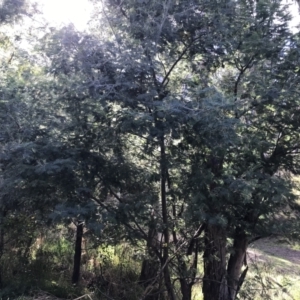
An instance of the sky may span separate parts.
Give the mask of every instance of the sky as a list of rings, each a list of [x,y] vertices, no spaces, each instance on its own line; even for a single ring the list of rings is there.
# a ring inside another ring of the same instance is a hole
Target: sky
[[[38,2],[41,6],[45,17],[48,21],[54,25],[59,25],[64,24],[73,23],[76,29],[81,31],[87,29],[87,25],[89,17],[92,12],[92,4],[87,0],[39,0]],[[291,28],[295,28],[300,22],[300,14],[298,10],[298,6],[296,5],[295,1],[291,0],[285,0],[284,2],[290,4],[290,11],[293,17],[293,19],[290,24]]]
[[[294,2],[296,1],[288,0],[285,2],[289,4],[290,4],[290,12],[293,18],[291,22],[290,21],[290,26],[294,32],[295,30],[296,32],[296,28],[295,27],[300,24],[300,13],[298,7],[298,5]]]
[[[59,25],[73,23],[77,30],[86,30],[88,21],[90,15],[92,11],[92,4],[87,0],[39,0],[38,3],[41,8],[45,18],[47,19],[47,21],[54,25]]]

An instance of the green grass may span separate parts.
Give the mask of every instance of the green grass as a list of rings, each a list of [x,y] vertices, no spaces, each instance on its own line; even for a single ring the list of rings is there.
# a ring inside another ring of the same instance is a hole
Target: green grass
[[[90,294],[91,292],[84,288],[84,282],[81,288],[75,288],[70,285],[71,270],[67,270],[62,273],[48,267],[52,265],[61,263],[59,259],[66,264],[71,258],[70,245],[61,241],[58,246],[53,244],[49,248],[45,247],[41,253],[35,252],[33,261],[31,263],[28,270],[31,276],[31,280],[28,284],[28,288],[33,287],[38,287],[37,291],[42,290],[55,298],[75,298],[88,293],[95,300],[102,299],[101,293],[106,294],[115,300],[128,299],[133,300],[138,299],[142,293],[141,287],[137,284],[139,273],[141,266],[141,260],[138,253],[134,252],[133,248],[125,243],[117,246],[103,246],[96,249],[89,253],[101,268],[98,268],[90,264],[88,259],[82,267],[82,274],[86,273],[91,276],[97,276],[101,275],[105,280],[100,282],[98,288],[98,293]],[[277,241],[273,239],[263,239],[254,243],[248,250],[248,260],[249,270],[244,284],[240,294],[240,300],[269,300],[300,300],[300,289],[299,285],[300,279],[300,246],[296,243],[290,243],[282,241]],[[198,284],[194,286],[192,300],[202,300],[202,291],[201,280]],[[27,289],[23,291],[25,282],[21,277],[19,281],[15,281],[14,284],[18,284],[21,295],[27,295]],[[18,298],[14,297],[9,299],[30,300],[34,298],[22,296]],[[39,278],[39,282],[32,282],[33,277]],[[202,266],[200,261],[199,268],[201,274]],[[41,299],[35,295],[34,299]]]

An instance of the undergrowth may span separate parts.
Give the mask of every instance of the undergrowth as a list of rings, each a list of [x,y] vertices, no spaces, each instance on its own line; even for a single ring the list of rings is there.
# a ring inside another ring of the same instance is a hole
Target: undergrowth
[[[89,299],[98,300],[103,299],[126,300],[138,300],[144,292],[142,286],[138,283],[143,255],[133,251],[131,246],[125,242],[116,246],[104,245],[96,247],[85,248],[82,257],[81,280],[79,286],[73,286],[71,282],[73,253],[72,244],[63,238],[45,240],[39,247],[33,246],[27,258],[17,259],[13,252],[5,254],[1,260],[3,275],[3,287],[0,292],[0,299],[16,299],[21,296],[25,299],[29,299],[41,291],[45,292],[54,297],[65,299],[74,299],[84,295],[89,295]],[[249,270],[245,281],[239,294],[239,300],[285,300],[300,299],[300,291],[298,284],[300,277],[300,266],[292,264],[288,261],[270,254],[266,250],[274,248],[272,242],[265,241],[254,249],[259,257],[250,256],[248,260]],[[202,291],[201,280],[193,289],[193,300],[202,300]],[[198,267],[202,269],[201,262]]]

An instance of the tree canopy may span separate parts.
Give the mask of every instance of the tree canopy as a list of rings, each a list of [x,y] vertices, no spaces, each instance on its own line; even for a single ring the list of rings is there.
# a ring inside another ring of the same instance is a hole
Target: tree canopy
[[[44,27],[44,35],[32,30],[30,51],[16,45],[8,37],[1,43],[0,108],[0,259],[4,259],[16,230],[25,224],[29,229],[14,247],[30,247],[42,228],[63,224],[67,227],[74,223],[77,229],[74,260],[73,283],[78,285],[84,228],[97,243],[116,245],[125,241],[143,252],[139,282],[142,287],[142,299],[192,299],[192,290],[201,276],[203,300],[236,300],[249,268],[246,257],[247,247],[252,240],[268,236],[288,234],[296,239],[299,235],[298,206],[293,177],[300,174],[299,139],[299,112],[300,36],[289,31],[290,16],[284,1],[225,1],[189,0],[181,1],[107,0],[94,2],[95,10],[90,32],[78,32],[72,25],[57,29]],[[26,13],[26,4],[19,1],[4,1],[0,17],[1,25]],[[5,283],[5,271],[0,269],[0,284]]]

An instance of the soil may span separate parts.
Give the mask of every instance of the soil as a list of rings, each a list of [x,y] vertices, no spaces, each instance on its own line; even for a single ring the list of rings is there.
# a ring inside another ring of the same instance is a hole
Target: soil
[[[249,248],[247,252],[247,258],[249,263],[253,263],[258,262],[268,263],[275,266],[285,273],[291,273],[291,271],[300,275],[300,251],[292,249],[292,245],[286,243],[282,243],[277,240],[268,238],[260,240],[252,244]]]

